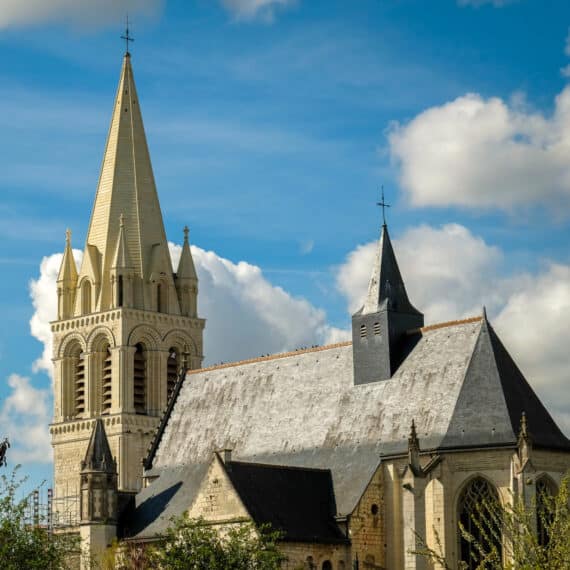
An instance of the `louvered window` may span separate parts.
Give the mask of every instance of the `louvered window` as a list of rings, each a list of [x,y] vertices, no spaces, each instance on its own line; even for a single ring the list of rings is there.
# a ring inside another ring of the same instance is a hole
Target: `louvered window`
[[[361,338],[365,338],[367,335],[367,329],[365,324],[362,324],[360,327],[360,336]]]
[[[178,351],[174,348],[169,349],[169,354],[167,364],[167,401],[169,401],[176,385],[178,379],[179,369],[179,358]]]
[[[75,417],[82,417],[85,412],[86,383],[85,380],[85,362],[84,353],[80,352],[78,356],[75,371]]]
[[[380,335],[381,333],[380,323],[379,322],[375,322],[373,326],[374,335]]]
[[[146,413],[146,359],[144,347],[141,344],[137,344],[134,359],[134,379],[133,383],[134,391],[134,404],[135,412],[141,414]]]
[[[112,406],[112,362],[110,349],[108,347],[104,354],[102,365],[102,414],[109,414]]]

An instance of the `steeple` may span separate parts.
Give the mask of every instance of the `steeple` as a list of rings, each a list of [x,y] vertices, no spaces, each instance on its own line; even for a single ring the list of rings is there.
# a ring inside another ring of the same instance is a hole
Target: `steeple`
[[[123,251],[128,251],[133,277],[133,306],[140,309],[155,310],[154,295],[156,276],[161,277],[163,289],[174,288],[172,267],[138,98],[134,80],[130,54],[126,53],[124,58],[94,204],[87,237],[86,251],[80,277],[88,277],[95,284],[94,309],[99,312],[111,308],[113,296],[110,272],[114,265],[118,243],[123,243]],[[175,295],[171,295],[173,302],[164,312],[179,313]],[[120,215],[124,215],[124,237],[120,238]],[[99,273],[100,283],[96,282],[97,275],[91,273]]]
[[[125,229],[124,216],[122,213],[120,217],[119,234],[115,254],[113,260],[112,269],[119,270],[129,269],[132,267],[128,250],[128,245],[125,234]]]
[[[176,287],[180,304],[181,313],[185,316],[196,317],[197,313],[198,280],[192,256],[188,237],[189,231],[188,227],[184,227],[184,241],[182,251],[176,276]]]
[[[78,275],[71,245],[71,232],[68,228],[66,232],[66,243],[63,258],[57,280],[58,296],[58,319],[64,319],[72,316],[78,277]]]
[[[386,224],[383,224],[380,237],[376,251],[372,273],[365,302],[361,310],[361,314],[375,313],[385,309],[414,314],[421,314],[411,304],[408,298],[404,283],[401,276]]]
[[[354,383],[361,384],[390,379],[411,348],[409,331],[423,326],[424,322],[423,315],[410,303],[391,242],[387,226],[384,221],[381,230],[381,235],[378,243],[367,294],[363,306],[353,315],[352,322],[354,360]]]

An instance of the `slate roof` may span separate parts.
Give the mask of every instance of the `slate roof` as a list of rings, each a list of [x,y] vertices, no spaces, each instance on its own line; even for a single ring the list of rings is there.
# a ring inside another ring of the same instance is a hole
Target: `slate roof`
[[[96,421],[91,434],[90,439],[86,453],[85,458],[82,463],[82,469],[112,473],[116,473],[116,464],[110,449],[103,422],[99,417]]]
[[[279,465],[331,469],[338,513],[344,515],[352,512],[383,456],[406,453],[409,430],[413,418],[423,451],[433,450],[515,446],[522,410],[526,411],[534,446],[570,451],[570,442],[558,428],[514,363],[484,317],[424,328],[414,332],[419,338],[413,349],[391,379],[357,386],[353,384],[352,348],[350,343],[189,372],[163,425],[148,465],[150,474],[160,477],[137,496],[137,506],[143,510],[157,497],[178,485],[178,489],[161,514],[155,512],[152,524],[140,530],[140,536],[148,536],[160,529],[168,513],[177,514],[189,507],[199,482],[194,479],[209,461],[215,449],[232,448],[235,460]]]
[[[227,474],[249,513],[256,524],[270,524],[272,528],[284,532],[283,540],[297,542],[344,543],[347,539],[340,531],[335,521],[336,507],[334,496],[331,470],[297,468],[232,461],[226,465]]]

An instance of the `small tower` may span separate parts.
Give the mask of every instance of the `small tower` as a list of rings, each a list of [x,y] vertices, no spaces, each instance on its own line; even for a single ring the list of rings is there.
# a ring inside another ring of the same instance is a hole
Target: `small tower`
[[[352,327],[354,366],[354,384],[361,384],[390,379],[407,354],[408,331],[422,327],[424,323],[423,314],[413,307],[408,298],[391,243],[386,223],[383,223],[367,295],[363,307],[352,316]]]
[[[58,320],[69,318],[73,313],[77,286],[78,275],[72,250],[71,243],[71,232],[68,228],[66,232],[66,243],[62,262],[57,280],[58,308]]]
[[[180,304],[181,314],[185,316],[195,318],[197,313],[198,280],[188,240],[189,230],[187,226],[184,229],[184,242],[176,276],[176,287]]]
[[[80,528],[82,546],[85,551],[98,556],[107,548],[116,536],[118,487],[117,482],[117,466],[111,452],[102,419],[97,419],[94,424],[85,458],[81,463]]]

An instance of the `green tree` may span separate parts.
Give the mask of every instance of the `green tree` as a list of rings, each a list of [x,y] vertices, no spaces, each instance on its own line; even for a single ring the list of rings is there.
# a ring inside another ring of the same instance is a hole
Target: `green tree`
[[[479,570],[568,570],[570,566],[570,473],[563,478],[557,493],[553,495],[545,493],[540,494],[531,506],[527,506],[521,498],[516,497],[508,504],[504,505],[497,501],[485,501],[477,505],[471,517],[473,532],[469,532],[463,525],[459,525],[460,536],[472,545],[473,559],[469,565],[464,562],[459,563],[458,569],[475,568]],[[435,548],[429,547],[422,536],[416,535],[421,548],[413,553],[423,556],[446,570],[452,570],[452,566],[444,556],[441,542],[436,532]],[[499,553],[496,547],[497,542],[503,545],[503,552]],[[494,533],[498,533],[498,540],[494,540]]]
[[[173,523],[167,530],[159,543],[143,548],[125,544],[119,548],[121,562],[116,567],[121,570],[133,570],[137,568],[161,568],[171,570],[278,570],[285,558],[276,545],[282,533],[271,530],[268,526],[257,527],[251,523],[242,523],[230,526],[221,533],[213,526],[201,520],[192,520],[186,515],[173,519]]]
[[[0,567],[4,570],[63,570],[67,568],[66,562],[73,556],[77,557],[79,546],[77,538],[70,535],[54,534],[50,533],[40,519],[39,524],[32,524],[27,518],[26,513],[30,511],[33,492],[18,499],[21,487],[26,479],[18,477],[18,466],[8,477],[4,473],[0,478]]]

